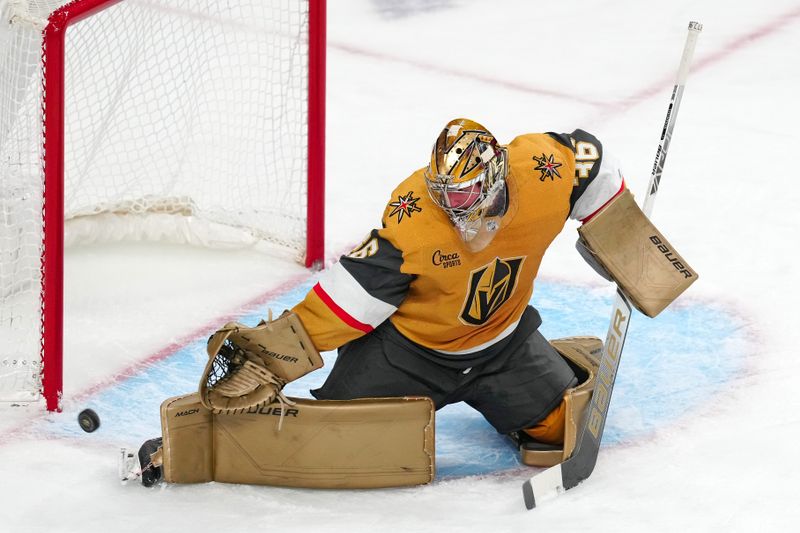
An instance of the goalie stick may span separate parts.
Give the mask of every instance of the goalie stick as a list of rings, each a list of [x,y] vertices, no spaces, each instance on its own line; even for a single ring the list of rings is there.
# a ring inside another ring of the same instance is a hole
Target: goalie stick
[[[595,389],[590,402],[581,435],[573,453],[566,461],[542,471],[523,483],[523,494],[526,508],[530,510],[543,500],[552,498],[563,492],[576,486],[590,476],[596,463],[610,401],[631,315],[631,303],[618,288],[605,343],[602,352]],[[651,217],[655,197],[658,190],[668,149],[670,143],[696,43],[697,38],[702,30],[702,24],[690,21],[686,41],[661,136],[647,192],[642,209],[646,216]]]

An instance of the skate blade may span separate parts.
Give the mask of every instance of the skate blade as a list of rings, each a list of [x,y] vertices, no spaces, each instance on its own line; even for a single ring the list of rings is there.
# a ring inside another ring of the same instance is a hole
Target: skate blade
[[[137,452],[131,449],[121,448],[118,460],[118,469],[119,477],[122,482],[126,482],[132,480],[138,480],[141,476],[141,469],[138,458]]]

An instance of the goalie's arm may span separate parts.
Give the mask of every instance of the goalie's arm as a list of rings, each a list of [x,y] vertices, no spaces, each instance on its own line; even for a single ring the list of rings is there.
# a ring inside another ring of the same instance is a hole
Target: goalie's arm
[[[403,254],[389,239],[384,230],[372,230],[364,242],[323,273],[319,281],[299,304],[291,310],[299,316],[317,349],[321,351],[334,349],[370,332],[395,312],[407,293],[414,276],[401,272]]]
[[[549,136],[571,149],[575,158],[575,173],[572,191],[569,199],[570,205],[569,218],[585,223],[595,216],[599,211],[625,190],[626,186],[618,160],[606,151],[600,141],[594,136],[583,130],[578,129],[569,134],[549,132]],[[614,281],[610,275],[587,247],[580,238],[576,244],[576,248],[583,259],[600,275],[609,281]]]
[[[572,192],[570,198],[570,209],[569,218],[586,223],[614,198],[623,192],[626,187],[619,161],[614,155],[608,152],[596,137],[585,131],[578,129],[569,134],[550,134],[563,143],[568,144],[572,148],[575,158],[575,173]]]
[[[233,412],[269,402],[276,398],[283,399],[280,392],[284,385],[321,366],[319,351],[334,349],[371,331],[395,312],[404,298],[413,277],[400,271],[403,261],[402,253],[378,230],[373,230],[363,243],[324,273],[303,301],[274,321],[268,320],[253,328],[232,322],[217,331],[208,342],[209,359],[199,385],[200,399],[207,408],[221,412]]]
[[[570,218],[582,221],[577,249],[590,266],[605,278],[615,282],[637,308],[648,316],[655,316],[675,299],[697,278],[697,274],[686,262],[637,206],[626,186],[618,161],[605,150],[599,140],[583,130],[575,130],[572,134],[552,135],[563,143],[569,142],[575,154],[576,175],[570,202]]]
[[[618,159],[608,152],[597,138],[579,129],[568,135],[564,134],[559,137],[570,144],[575,154],[575,176],[573,188],[570,198],[570,212],[569,217],[582,223],[587,223],[607,205],[627,189]],[[580,238],[575,246],[581,256],[599,275],[610,281],[614,281],[609,273],[586,246]]]

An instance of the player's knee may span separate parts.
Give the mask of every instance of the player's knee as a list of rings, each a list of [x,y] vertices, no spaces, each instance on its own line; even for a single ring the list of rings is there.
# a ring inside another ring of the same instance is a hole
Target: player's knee
[[[538,441],[548,444],[558,445],[564,443],[565,416],[566,406],[566,402],[564,400],[542,420],[533,426],[525,429],[523,431]]]
[[[560,404],[538,423],[512,436],[519,446],[523,463],[527,465],[545,467],[562,462],[571,456],[583,425],[594,388],[595,381],[599,367],[599,360],[602,350],[602,341],[593,337],[573,337],[551,341],[554,347],[576,372],[580,383],[566,391]]]

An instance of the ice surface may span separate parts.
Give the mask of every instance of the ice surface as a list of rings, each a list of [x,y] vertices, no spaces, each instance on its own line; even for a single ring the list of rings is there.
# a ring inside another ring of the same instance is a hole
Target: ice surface
[[[65,413],[53,416],[22,409],[0,411],[0,531],[174,531],[184,529],[240,531],[505,531],[527,529],[550,532],[595,527],[600,531],[790,531],[800,517],[796,501],[800,464],[793,452],[800,432],[800,401],[792,389],[800,364],[795,354],[797,285],[795,169],[800,81],[800,8],[794,1],[754,2],[595,2],[359,1],[329,2],[327,253],[332,259],[375,225],[395,183],[426,163],[428,150],[443,124],[458,115],[484,122],[504,142],[520,132],[589,130],[622,160],[628,184],[640,198],[648,180],[688,21],[704,23],[653,218],[702,276],[679,306],[653,321],[634,315],[610,412],[606,443],[593,476],[585,483],[532,512],[525,511],[520,486],[532,470],[514,466],[491,429],[461,406],[439,412],[440,476],[434,484],[417,488],[370,491],[320,491],[214,484],[146,489],[116,481],[116,450],[158,432],[154,407],[164,395],[194,386],[199,340],[222,322],[286,304],[309,281],[301,268],[246,252],[224,253],[161,245],[81,247],[68,254]],[[575,254],[572,227],[558,238],[545,259],[534,301],[545,317],[544,334],[603,333],[611,291]],[[73,417],[84,406],[97,407],[103,424],[93,435],[80,432]]]

